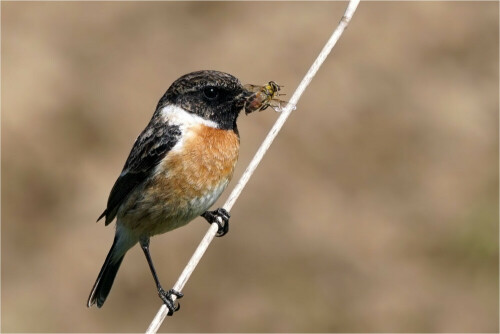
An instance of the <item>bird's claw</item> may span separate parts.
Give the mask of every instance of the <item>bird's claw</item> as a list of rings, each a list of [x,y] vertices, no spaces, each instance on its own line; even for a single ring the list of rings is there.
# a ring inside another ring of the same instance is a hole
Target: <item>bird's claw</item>
[[[217,210],[211,211],[207,211],[202,215],[210,224],[215,223],[219,226],[218,231],[216,236],[221,237],[228,233],[229,228],[229,224],[230,214],[223,208],[218,208]],[[221,218],[220,220],[217,218]]]
[[[181,299],[184,295],[180,292],[173,289],[171,289],[167,291],[163,290],[163,288],[158,289],[158,293],[160,297],[169,310],[168,314],[166,315],[171,316],[180,309],[180,303],[175,304],[175,303],[172,298],[172,295],[176,295],[177,299]]]

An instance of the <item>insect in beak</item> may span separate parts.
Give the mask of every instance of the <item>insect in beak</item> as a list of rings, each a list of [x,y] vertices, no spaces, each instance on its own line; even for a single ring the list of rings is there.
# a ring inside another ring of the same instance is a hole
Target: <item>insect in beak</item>
[[[267,85],[261,86],[248,84],[244,86],[245,90],[250,93],[249,97],[245,100],[245,113],[247,114],[251,113],[255,111],[261,111],[266,109],[270,107],[277,112],[283,111],[291,103],[279,99],[276,97],[284,95],[278,93],[283,86],[279,86],[276,82],[270,81]],[[295,105],[293,108],[295,109]]]

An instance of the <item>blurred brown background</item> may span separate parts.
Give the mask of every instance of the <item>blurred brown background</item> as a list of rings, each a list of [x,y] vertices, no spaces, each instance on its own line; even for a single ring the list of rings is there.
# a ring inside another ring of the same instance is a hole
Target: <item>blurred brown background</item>
[[[498,324],[498,8],[498,2],[377,2],[361,4],[349,27],[307,91],[233,209],[231,233],[214,242],[187,285],[181,311],[163,325],[163,332],[498,332]],[[275,79],[291,95],[344,12],[346,3],[308,3],[88,2],[2,2],[2,331],[13,332],[143,332],[160,306],[149,268],[138,246],[128,253],[105,307],[87,309],[84,304],[113,239],[114,227],[95,223],[136,137],[150,119],[156,103],[173,80],[188,72],[201,69],[215,69],[232,73],[246,83],[262,84]],[[209,226],[200,218],[190,225],[152,240],[152,253],[164,287],[171,287]],[[232,188],[278,115],[268,111],[239,118],[242,145],[239,163]]]

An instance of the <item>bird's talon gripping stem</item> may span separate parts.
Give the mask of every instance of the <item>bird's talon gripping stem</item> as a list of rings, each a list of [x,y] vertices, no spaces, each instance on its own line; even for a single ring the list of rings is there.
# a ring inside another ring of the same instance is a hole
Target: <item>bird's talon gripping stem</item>
[[[162,288],[158,289],[158,293],[160,297],[169,310],[168,314],[166,315],[171,316],[180,309],[180,303],[175,304],[172,298],[172,295],[176,295],[177,299],[181,299],[184,295],[180,292],[173,289],[166,291]]]
[[[201,215],[208,221],[206,222],[211,223],[209,224],[216,223],[219,227],[216,237],[221,237],[228,233],[229,227],[229,222],[230,214],[223,208],[218,208],[217,210],[211,211],[207,211]],[[222,223],[218,218],[220,217],[222,221]]]

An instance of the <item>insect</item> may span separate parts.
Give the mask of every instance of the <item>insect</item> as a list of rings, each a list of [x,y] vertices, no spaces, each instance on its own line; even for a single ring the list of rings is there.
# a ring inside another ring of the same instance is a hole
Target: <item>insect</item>
[[[278,93],[282,86],[279,86],[275,81],[270,81],[267,85],[263,86],[254,85],[248,84],[243,87],[249,91],[255,93],[249,97],[245,104],[245,113],[248,114],[255,111],[261,111],[267,109],[269,106],[277,112],[283,111],[291,103],[276,98],[277,96],[284,95]],[[295,109],[295,106],[292,107]]]

